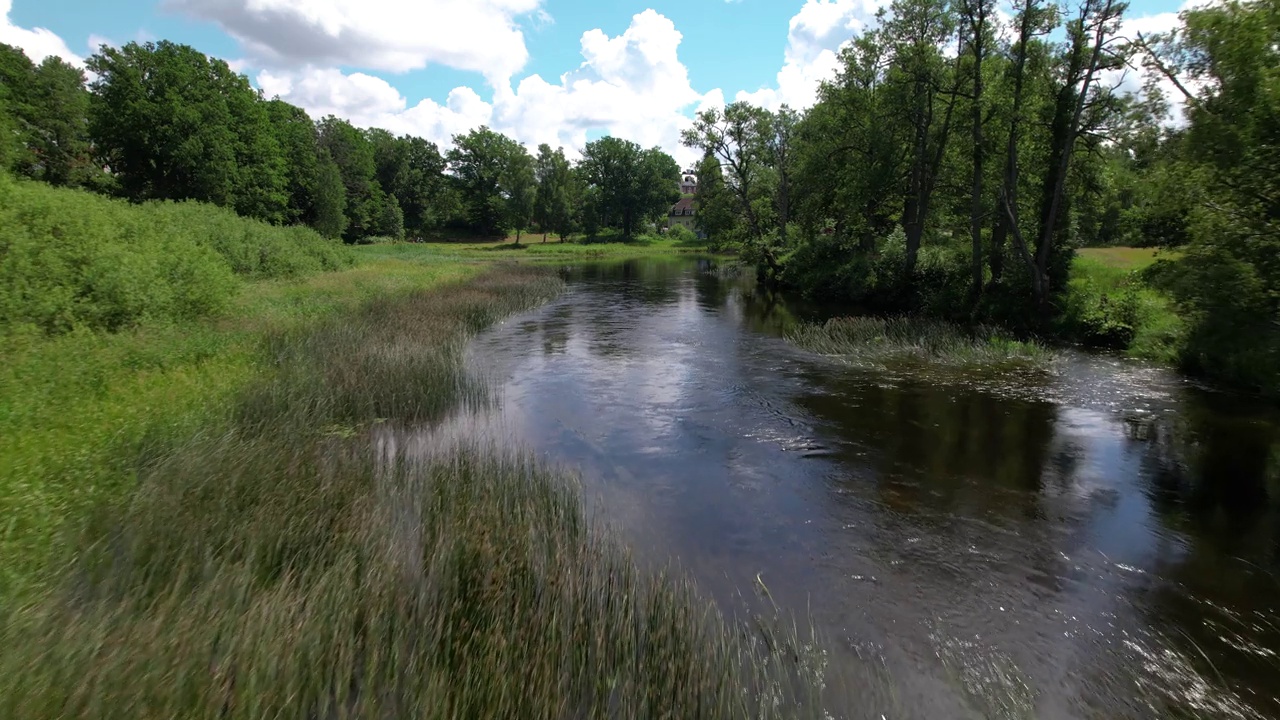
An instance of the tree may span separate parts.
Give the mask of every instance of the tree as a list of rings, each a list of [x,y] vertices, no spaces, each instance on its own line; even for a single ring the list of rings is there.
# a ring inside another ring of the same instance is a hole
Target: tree
[[[93,175],[102,174],[92,166],[88,128],[89,95],[85,87],[85,76],[81,70],[51,55],[35,68],[31,102],[37,116],[33,117],[29,141],[34,154],[43,169],[38,178],[55,185],[82,185],[88,183]]]
[[[314,192],[312,212],[312,227],[325,236],[336,239],[342,238],[346,231],[348,220],[346,213],[347,192],[340,169],[327,150],[321,149],[317,158],[316,181]]]
[[[721,246],[728,241],[736,226],[736,200],[726,187],[720,164],[713,155],[704,155],[694,170],[699,182],[696,202],[697,210],[694,221],[696,226],[712,245]]]
[[[385,197],[375,178],[376,167],[373,146],[362,132],[344,120],[329,115],[319,123],[319,144],[337,166],[345,189],[345,208],[346,226],[343,238],[348,242],[356,242],[377,234]]]
[[[516,234],[515,244],[519,244],[522,231],[528,228],[534,214],[537,190],[534,161],[522,145],[514,143],[507,148],[508,153],[499,180],[499,185],[504,204],[504,218],[506,226],[515,230]]]
[[[768,128],[769,132],[765,139],[765,146],[777,176],[776,207],[780,242],[783,247],[788,247],[788,227],[791,216],[791,189],[794,170],[794,155],[793,148],[796,138],[799,115],[785,104],[777,112],[770,115]]]
[[[563,148],[558,148],[553,152],[548,144],[541,144],[535,163],[535,174],[537,185],[534,220],[543,234],[543,242],[551,232],[557,233],[562,241],[569,230],[572,219],[573,176],[570,164],[564,154]]]
[[[958,89],[953,69],[944,59],[940,49],[953,32],[954,20],[947,6],[939,0],[893,0],[888,18],[883,20],[886,40],[892,48],[893,62],[887,78],[893,96],[897,119],[911,132],[907,181],[901,222],[906,238],[905,273],[909,276],[913,273],[931,209],[934,191],[951,133],[951,127]]]
[[[35,172],[35,157],[31,149],[31,124],[35,111],[32,105],[32,100],[35,93],[35,67],[19,48],[0,43],[0,98],[6,109],[5,128],[8,132],[4,139],[4,147],[0,149],[6,156],[5,167],[25,176],[32,176]]]
[[[196,199],[231,207],[244,214],[280,222],[288,201],[284,175],[284,160],[272,134],[266,108],[246,78],[231,71],[225,62],[210,58],[188,46],[166,42],[141,44],[130,43],[118,49],[105,46],[86,63],[96,77],[91,85],[90,132],[98,152],[116,175],[125,194],[134,199]]]
[[[593,189],[599,213],[604,225],[619,227],[626,237],[631,237],[637,225],[642,221],[655,219],[665,213],[679,198],[679,167],[674,159],[658,148],[643,151],[637,143],[613,137],[606,137],[589,143],[585,148],[580,168],[586,183]]]
[[[1173,263],[1173,290],[1192,325],[1183,360],[1188,366],[1274,393],[1280,391],[1280,338],[1275,325],[1280,313],[1280,123],[1276,122],[1280,91],[1276,68],[1280,68],[1280,13],[1274,0],[1230,0],[1182,13],[1183,27],[1170,35],[1139,39],[1146,62],[1170,81],[1186,101],[1188,126],[1184,138],[1171,138],[1182,157],[1175,170],[1192,188],[1186,243],[1182,259]]]
[[[970,136],[973,147],[971,152],[970,213],[971,271],[972,282],[971,293],[976,300],[982,291],[985,277],[983,255],[983,226],[987,216],[984,190],[986,150],[984,128],[987,121],[984,74],[987,59],[995,39],[995,18],[996,6],[994,0],[960,0],[959,7],[962,22],[961,41],[964,58],[968,60],[968,70],[970,74]]]
[[[305,111],[278,99],[266,103],[267,114],[284,163],[285,187],[287,198],[282,220],[287,223],[303,223],[319,228],[317,224],[319,212],[317,195],[319,191],[321,154],[317,127]],[[332,222],[326,221],[331,229]]]
[[[1042,315],[1047,315],[1050,291],[1064,280],[1070,254],[1063,251],[1066,220],[1067,182],[1074,152],[1084,126],[1082,121],[1091,104],[1105,101],[1106,91],[1096,87],[1098,75],[1110,58],[1107,49],[1116,37],[1124,4],[1111,0],[1084,0],[1079,9],[1079,16],[1067,26],[1068,41],[1061,61],[1059,85],[1052,115],[1048,160],[1039,211],[1039,224],[1034,228],[1033,243],[1028,243],[1020,223],[1018,208],[1006,194],[1004,205],[1016,246],[1031,276],[1034,295]],[[1016,175],[1017,151],[1013,146],[1009,162]]]
[[[469,226],[474,233],[486,236],[504,235],[510,227],[511,215],[503,185],[517,178],[517,174],[508,172],[508,164],[522,153],[527,157],[527,152],[515,141],[483,125],[465,134],[453,136],[454,148],[448,153],[448,168],[456,179],[464,215]]]

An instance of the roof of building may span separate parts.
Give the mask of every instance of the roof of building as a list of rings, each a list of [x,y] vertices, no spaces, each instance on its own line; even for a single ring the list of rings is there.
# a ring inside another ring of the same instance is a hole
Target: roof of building
[[[672,216],[685,215],[692,215],[695,209],[695,198],[691,196],[687,196],[680,199],[671,209],[669,214]]]

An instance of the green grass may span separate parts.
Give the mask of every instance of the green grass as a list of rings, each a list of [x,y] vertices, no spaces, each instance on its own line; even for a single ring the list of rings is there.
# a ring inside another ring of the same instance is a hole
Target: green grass
[[[587,521],[573,480],[545,470],[518,452],[466,443],[388,452],[380,441],[484,397],[486,389],[465,375],[461,352],[469,335],[505,315],[542,302],[560,288],[549,271],[505,265],[472,274],[468,281],[408,289],[409,269],[380,289],[365,268],[299,285],[266,285],[242,306],[264,311],[205,330],[244,353],[211,352],[206,360],[250,363],[224,381],[220,410],[194,409],[196,421],[146,445],[110,445],[107,456],[129,480],[98,495],[64,534],[67,550],[49,582],[0,610],[0,716],[25,718],[492,717],[764,717],[820,714],[821,655],[777,619],[756,618],[746,625],[724,616],[677,576],[642,573],[616,541]],[[191,358],[159,373],[173,389],[176,369],[200,365]],[[326,310],[305,311],[297,298],[315,296]],[[239,333],[267,340],[238,346]]]
[[[484,271],[480,263],[456,261],[410,262],[371,258],[356,268],[298,279],[248,283],[223,314],[194,323],[152,325],[116,333],[80,331],[52,337],[30,330],[7,335],[0,349],[0,518],[0,558],[0,597],[40,582],[51,549],[65,532],[95,506],[127,494],[137,479],[132,460],[147,447],[162,447],[192,434],[228,412],[231,401],[251,383],[274,372],[263,351],[267,338],[352,313],[375,298],[394,299],[423,289],[465,281]]]
[[[308,277],[250,282],[217,314],[182,324],[150,321],[112,333],[77,328],[59,336],[10,327],[0,350],[0,518],[0,717],[46,718],[471,717],[731,717],[818,716],[823,655],[791,625],[775,617],[728,618],[678,575],[641,572],[618,541],[585,519],[575,479],[545,469],[515,449],[467,444],[435,447],[426,455],[386,451],[380,442],[487,398],[487,388],[464,371],[462,351],[470,335],[508,314],[539,304],[560,290],[550,270],[503,261],[509,256],[480,245],[372,245],[354,250],[357,267]],[[679,252],[659,243],[603,244],[608,257]]]
[[[704,242],[682,240],[662,235],[640,235],[629,240],[622,237],[620,233],[611,232],[595,236],[571,236],[568,241],[562,243],[553,235],[544,243],[541,235],[524,235],[517,246],[514,236],[502,241],[440,241],[420,243],[394,243],[380,244],[359,248],[366,256],[394,257],[404,259],[443,257],[492,260],[496,258],[518,259],[542,262],[577,261],[597,259],[614,259],[680,255],[711,255]]]
[[[1081,248],[1076,251],[1078,257],[1095,263],[1099,265],[1125,271],[1140,270],[1150,265],[1160,258],[1168,258],[1174,256],[1169,252],[1154,248],[1118,247]]]
[[[1147,271],[1157,260],[1155,251],[1139,248],[1098,248],[1079,251],[1072,267],[1061,320],[1065,335],[1090,345],[1122,349],[1128,356],[1171,364],[1177,363],[1186,338],[1186,322],[1178,313],[1172,297],[1146,282]]]
[[[852,364],[870,367],[896,366],[906,363],[916,363],[959,367],[1038,368],[1053,360],[1051,352],[1037,343],[1018,341],[994,329],[984,327],[968,329],[942,321],[917,318],[896,318],[851,317],[832,319],[823,324],[805,323],[787,334],[789,340],[811,351],[836,357]]]

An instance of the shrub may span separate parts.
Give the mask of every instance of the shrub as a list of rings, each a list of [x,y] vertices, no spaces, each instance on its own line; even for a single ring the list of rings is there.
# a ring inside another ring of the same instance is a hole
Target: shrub
[[[678,243],[689,244],[696,243],[698,239],[697,235],[690,229],[682,225],[674,225],[668,232],[669,238]]]
[[[84,192],[0,177],[0,329],[29,324],[53,334],[77,328],[115,330],[149,321],[183,321],[222,310],[238,288],[237,276],[256,278],[291,277],[350,265],[353,257],[345,250],[308,229],[275,227],[236,216],[232,211],[194,202],[133,205]]]

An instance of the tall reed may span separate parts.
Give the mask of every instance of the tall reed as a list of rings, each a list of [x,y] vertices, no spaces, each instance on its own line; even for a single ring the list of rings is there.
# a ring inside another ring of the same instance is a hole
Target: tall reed
[[[61,583],[28,606],[0,609],[0,717],[40,718],[759,717],[820,715],[821,655],[770,618],[728,618],[677,575],[641,572],[618,542],[587,520],[573,479],[541,467],[522,452],[467,441],[421,453],[382,453],[372,439],[380,422],[409,428],[433,421],[484,390],[463,372],[461,349],[471,332],[557,292],[559,282],[544,272],[505,267],[471,284],[373,304],[355,316],[272,338],[266,349],[274,369],[242,399],[233,418],[179,445],[138,458],[138,486],[127,503],[102,508],[76,542]]]

